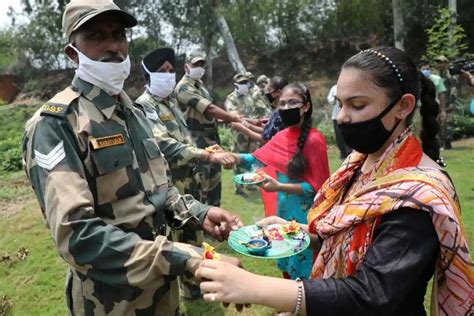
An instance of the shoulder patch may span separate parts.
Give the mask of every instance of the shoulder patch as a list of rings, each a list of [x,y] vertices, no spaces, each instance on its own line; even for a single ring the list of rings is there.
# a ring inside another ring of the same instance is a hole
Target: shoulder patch
[[[36,150],[34,150],[35,156],[35,158],[37,165],[49,171],[51,170],[60,162],[66,157],[64,146],[64,142],[62,140],[47,154],[43,154],[39,152]]]
[[[81,95],[81,92],[76,89],[71,88],[73,87],[68,87],[54,96],[54,97],[43,105],[41,111],[41,115],[49,115],[61,117],[65,117],[70,104]]]

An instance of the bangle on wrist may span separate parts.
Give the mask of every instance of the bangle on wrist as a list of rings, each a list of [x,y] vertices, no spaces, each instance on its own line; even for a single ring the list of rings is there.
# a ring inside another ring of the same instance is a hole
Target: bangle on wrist
[[[300,278],[296,278],[296,282],[298,287],[297,297],[296,300],[296,304],[295,309],[293,313],[294,316],[298,315],[301,309],[302,300],[303,296],[303,284],[301,279]]]

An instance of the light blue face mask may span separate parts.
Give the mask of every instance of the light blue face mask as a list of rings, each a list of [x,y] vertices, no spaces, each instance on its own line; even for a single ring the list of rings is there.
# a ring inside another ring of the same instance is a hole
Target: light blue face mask
[[[422,69],[421,71],[423,75],[427,78],[429,78],[431,73],[430,69]]]

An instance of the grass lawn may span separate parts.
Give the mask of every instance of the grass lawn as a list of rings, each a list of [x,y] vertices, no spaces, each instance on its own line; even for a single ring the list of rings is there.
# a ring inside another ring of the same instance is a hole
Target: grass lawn
[[[2,308],[9,309],[11,315],[66,315],[63,289],[66,267],[57,254],[48,230],[44,226],[39,208],[32,192],[28,187],[22,172],[0,174],[0,246],[0,315],[2,315]],[[474,241],[474,179],[472,171],[474,167],[474,139],[460,141],[454,144],[454,149],[443,153],[448,170],[454,181],[462,204],[465,228],[471,247]],[[223,178],[223,207],[240,215],[246,224],[250,224],[264,215],[258,192],[250,192],[248,199],[233,195],[230,171],[225,171]],[[190,315],[272,315],[272,310],[254,305],[240,314],[230,308],[226,310],[219,305],[201,302],[183,305],[183,309]],[[272,276],[281,276],[272,261],[257,260],[242,258],[243,264],[248,270],[261,274]],[[335,169],[339,163],[335,150],[332,146],[330,152],[331,170]],[[232,253],[225,244],[220,244],[218,250],[224,253]],[[25,251],[23,247],[29,251],[25,259],[20,259]]]

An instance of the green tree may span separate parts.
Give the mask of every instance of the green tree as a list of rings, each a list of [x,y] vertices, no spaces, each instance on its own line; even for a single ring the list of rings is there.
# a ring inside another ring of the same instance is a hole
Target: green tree
[[[460,25],[452,25],[452,18],[453,12],[446,8],[440,8],[438,11],[438,16],[434,21],[432,26],[426,30],[428,37],[428,44],[426,52],[423,56],[422,59],[429,62],[439,55],[444,55],[450,60],[454,60],[464,54],[468,48],[467,39],[463,27]]]
[[[5,73],[10,73],[13,67],[17,61],[17,56],[14,49],[15,45],[15,40],[13,35],[13,31],[11,29],[8,29],[0,31],[0,47],[3,47],[0,51],[0,74]]]
[[[43,70],[56,69],[60,69],[64,67],[64,59],[62,51],[66,41],[62,34],[62,16],[63,4],[61,1],[55,2],[38,0],[34,2],[28,1],[24,1],[24,9],[23,13],[27,18],[29,23],[19,25],[16,29],[16,50],[20,52],[26,56],[32,65]]]

